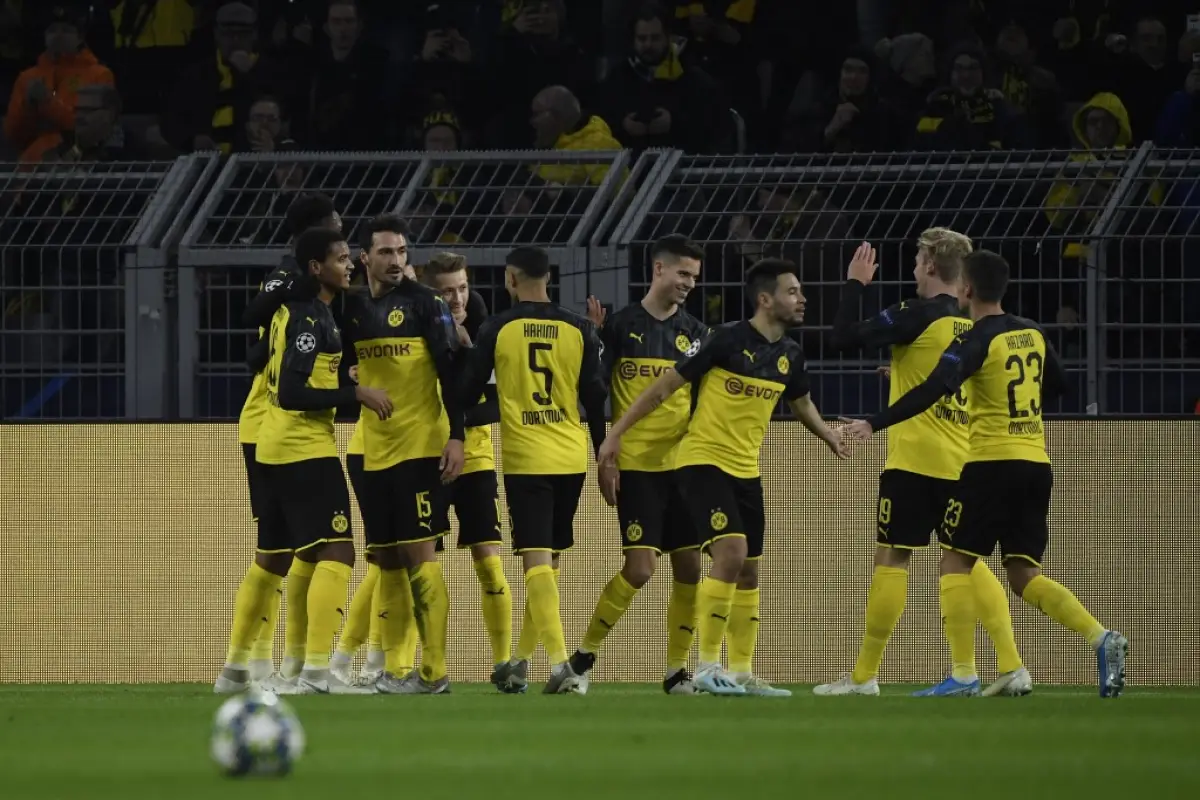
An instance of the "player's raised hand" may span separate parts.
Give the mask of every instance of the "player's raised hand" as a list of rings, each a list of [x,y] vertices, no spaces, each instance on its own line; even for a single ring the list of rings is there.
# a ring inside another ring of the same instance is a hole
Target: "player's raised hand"
[[[587,318],[598,327],[602,327],[606,319],[607,312],[599,300],[594,296],[588,296],[587,301]]]
[[[841,441],[846,444],[853,442],[859,442],[868,440],[874,432],[870,424],[867,420],[856,420],[844,417],[839,420],[844,423],[839,432]]]
[[[444,484],[452,482],[460,476],[465,464],[464,442],[456,439],[451,439],[447,443],[442,453],[439,463],[441,471],[441,479]]]
[[[877,270],[876,249],[864,241],[856,250],[848,269],[847,279],[857,281],[865,286],[871,283]]]
[[[389,398],[384,390],[356,385],[355,390],[355,396],[359,403],[373,411],[383,420],[389,419],[393,411],[393,406]]]

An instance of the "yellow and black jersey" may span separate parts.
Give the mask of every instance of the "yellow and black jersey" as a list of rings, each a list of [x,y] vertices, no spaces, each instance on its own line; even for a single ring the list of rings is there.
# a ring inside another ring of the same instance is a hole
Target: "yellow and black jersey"
[[[275,313],[293,293],[296,282],[303,277],[298,265],[292,255],[285,255],[278,266],[269,273],[260,285],[259,291],[243,312],[242,321],[246,328],[257,329],[259,338],[263,345],[269,345],[265,338],[266,331]],[[255,375],[239,417],[239,441],[243,444],[254,444],[257,440],[258,431],[268,407],[264,363],[255,364]]]
[[[603,374],[609,380],[613,421],[619,419],[641,393],[668,369],[698,352],[702,341],[709,333],[708,327],[681,308],[663,321],[654,316],[639,302],[623,308],[608,319],[600,331],[600,339],[604,346]],[[654,472],[673,469],[677,447],[687,427],[691,411],[691,392],[683,387],[623,435],[619,469]]]
[[[699,382],[695,409],[676,455],[675,467],[698,465],[716,466],[734,478],[758,478],[761,445],[773,411],[780,399],[791,401],[809,394],[809,384],[802,351],[798,343],[787,337],[771,343],[746,320],[720,326],[703,342],[697,353],[676,366],[676,371],[689,382]]]
[[[487,320],[469,353],[460,396],[468,403],[474,403],[481,397],[493,373],[498,399],[503,466],[505,474],[580,474],[587,470],[587,437],[581,425],[579,407],[583,405],[594,446],[599,447],[606,433],[603,405],[607,395],[602,374],[602,347],[592,322],[556,304],[547,302],[519,302],[508,310]]]
[[[286,304],[275,313],[269,331],[270,355],[265,371],[268,408],[258,433],[256,460],[266,464],[284,464],[318,458],[338,456],[334,435],[334,418],[337,405],[354,401],[353,386],[340,388],[338,371],[342,357],[342,338],[328,305],[319,300]]]
[[[942,354],[955,338],[970,329],[972,322],[961,315],[957,299],[949,295],[903,301],[864,321],[855,320],[864,284],[850,279],[844,286],[831,337],[832,346],[841,349],[891,347],[889,405],[925,381],[937,366]],[[925,412],[893,427],[888,433],[886,469],[896,469],[941,479],[957,480],[968,451],[968,396],[961,386],[956,392],[946,394]]]
[[[345,318],[346,334],[358,365],[358,385],[385,390],[394,407],[391,417],[385,421],[372,414],[361,415],[365,471],[384,470],[406,460],[440,456],[449,438],[464,439],[463,413],[450,390],[444,407],[440,388],[453,386],[455,354],[459,346],[449,308],[439,294],[420,283],[406,278],[377,298],[362,290],[347,294]]]
[[[928,379],[880,414],[870,420],[873,429],[878,430],[901,422],[923,412],[947,392],[953,393],[965,386],[969,400],[969,450],[967,461],[1021,460],[1048,463],[1042,417],[1044,397],[1060,394],[1066,386],[1066,370],[1040,328],[1031,321],[1007,313],[981,317],[969,331],[955,338]]]
[[[465,433],[464,450],[465,460],[462,475],[495,469],[494,450],[491,435],[491,425],[499,421],[499,407],[493,374],[484,390],[483,394],[474,405],[468,405],[464,413],[465,423]],[[464,327],[472,341],[477,337],[489,313],[486,302],[478,293],[472,290],[469,294],[467,305],[467,316]]]

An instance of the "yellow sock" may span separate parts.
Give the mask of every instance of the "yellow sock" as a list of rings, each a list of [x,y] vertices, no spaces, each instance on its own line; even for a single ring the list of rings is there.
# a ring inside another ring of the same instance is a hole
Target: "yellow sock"
[[[411,611],[408,615],[409,622],[404,628],[403,636],[397,649],[395,660],[398,671],[392,673],[396,675],[406,675],[415,668],[417,661],[417,650],[419,642],[418,630]],[[411,587],[406,594],[411,608]]]
[[[721,643],[725,635],[736,589],[736,584],[718,580],[710,576],[705,578],[699,586],[697,597],[699,650],[699,661],[703,664],[719,664]]]
[[[980,621],[993,643],[997,658],[998,671],[1003,674],[1019,669],[1023,664],[1016,645],[1009,605],[1006,591],[998,579],[983,560],[979,559],[975,564],[971,576],[976,598],[976,605]]]
[[[366,575],[353,594],[345,624],[339,640],[338,651],[353,656],[367,639],[371,622],[373,600],[380,570],[376,564],[368,564]]]
[[[1038,575],[1031,580],[1024,590],[1022,597],[1028,603],[1063,626],[1078,633],[1086,639],[1092,647],[1098,646],[1107,631],[1086,609],[1068,588],[1042,575]]]
[[[689,653],[695,638],[697,610],[697,585],[674,581],[669,597],[667,611],[668,644],[667,655],[667,671],[670,673],[687,666]]]
[[[730,672],[740,675],[752,675],[752,662],[755,651],[760,623],[760,589],[737,589],[733,599],[726,634]]]
[[[977,617],[974,587],[970,574],[946,574],[940,578],[940,603],[945,634],[950,650],[952,665],[952,676],[957,680],[964,681],[977,678],[974,663],[974,630]]]
[[[380,635],[379,606],[379,591],[378,574],[377,579],[373,588],[371,599],[371,608],[367,639],[368,651],[381,651],[382,647]]]
[[[380,644],[385,654],[385,670],[395,676],[402,677],[413,668],[413,659],[406,657],[407,642],[411,637],[415,642],[416,632],[413,617],[413,603],[408,570],[402,569],[381,569],[376,588],[378,599],[376,616],[379,628]]]
[[[907,589],[907,569],[897,567],[875,566],[867,602],[863,640],[851,678],[856,683],[864,683],[877,676],[886,646],[905,608]]]
[[[557,665],[567,660],[565,640],[560,614],[558,588],[552,568],[548,565],[538,565],[525,572],[526,592],[526,606],[536,626],[540,638],[545,648],[551,665]]]
[[[268,604],[265,620],[253,644],[251,654],[252,660],[258,660],[273,661],[274,645],[282,595],[282,577],[277,576],[279,580]]]
[[[580,649],[584,652],[594,653],[599,650],[609,632],[628,609],[638,590],[628,582],[621,573],[617,573],[603,589],[582,641]]]
[[[474,568],[480,584],[482,603],[482,614],[493,653],[493,665],[508,662],[511,653],[512,625],[512,601],[511,592],[499,556],[489,556],[474,562]]]
[[[305,657],[308,627],[307,597],[314,572],[316,564],[294,558],[286,578],[285,589],[286,610],[285,633],[285,656],[302,663]]]
[[[236,669],[247,669],[256,635],[268,614],[270,605],[274,600],[282,578],[267,571],[253,562],[243,578],[235,597],[234,612],[226,661],[227,666]]]
[[[348,564],[332,561],[321,561],[316,565],[307,597],[308,629],[305,657],[305,669],[328,669],[334,639],[345,615],[346,598],[352,569]]]
[[[513,655],[515,660],[531,660],[537,648],[539,639],[538,630],[532,616],[530,605],[526,601],[523,613],[523,619],[517,645]],[[556,585],[558,584],[560,573],[560,568],[554,568],[553,573]]]
[[[413,601],[413,612],[422,650],[421,677],[428,682],[438,681],[447,675],[447,656],[448,634],[449,598],[440,562],[423,562],[410,572],[410,582]]]

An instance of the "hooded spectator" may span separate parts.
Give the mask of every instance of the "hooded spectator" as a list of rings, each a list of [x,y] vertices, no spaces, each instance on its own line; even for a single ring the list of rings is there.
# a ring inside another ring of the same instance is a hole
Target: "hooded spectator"
[[[666,12],[658,5],[645,5],[637,12],[632,27],[632,53],[626,60],[615,67],[599,90],[599,104],[611,128],[626,146],[638,149],[649,147],[676,147],[691,153],[712,153],[726,149],[728,136],[722,134],[730,127],[728,109],[718,99],[720,93],[716,82],[699,68],[686,65],[681,59],[680,45],[669,37]]]
[[[64,133],[73,129],[77,90],[81,85],[114,84],[113,73],[98,61],[84,41],[89,13],[85,5],[63,2],[50,3],[45,34],[45,50],[39,57],[36,65],[20,73],[13,87],[4,126],[4,133],[10,144],[19,151],[25,150],[41,135],[47,133]]]
[[[874,54],[862,48],[854,48],[843,58],[837,83],[803,120],[799,121],[794,148],[802,152],[860,153],[889,151],[898,144],[897,115],[879,96],[876,90],[877,70]]]
[[[295,83],[294,76],[287,75],[283,67],[259,53],[256,34],[257,14],[250,6],[239,2],[225,4],[217,11],[215,30],[217,52],[187,70],[172,90],[163,119],[163,134],[167,141],[184,152],[215,150],[227,153],[246,148],[245,129],[250,108],[256,99],[266,94],[282,95],[286,104],[293,99],[283,90]]]
[[[949,56],[948,85],[935,91],[930,97],[918,122],[914,144],[918,149],[946,151],[1020,149],[1026,146],[1024,132],[1019,121],[1010,109],[998,90],[985,88],[985,59],[981,50],[972,43],[965,43],[951,50]]]

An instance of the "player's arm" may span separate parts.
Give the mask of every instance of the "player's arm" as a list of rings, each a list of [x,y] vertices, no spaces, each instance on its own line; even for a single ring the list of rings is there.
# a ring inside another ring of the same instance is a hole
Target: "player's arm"
[[[248,328],[269,328],[273,315],[285,302],[307,298],[300,297],[299,284],[305,277],[293,269],[281,266],[271,271],[264,281],[259,291],[243,311],[242,324]]]
[[[495,359],[495,351],[498,329],[494,316],[482,326],[472,347],[464,350],[460,358],[462,363],[457,388],[459,402],[466,405],[478,400],[493,379]]]
[[[484,389],[482,401],[467,409],[465,413],[465,427],[469,428],[493,424],[500,421],[498,395],[494,383],[489,383]]]
[[[333,409],[339,405],[357,402],[356,386],[345,386],[334,389],[318,389],[307,385],[317,357],[326,341],[323,326],[302,313],[294,313],[290,317],[285,336],[287,342],[281,363],[278,400],[283,409],[293,411],[313,411]]]
[[[924,382],[911,390],[890,407],[866,420],[872,431],[878,431],[912,418],[927,410],[948,393],[956,393],[970,376],[979,370],[986,358],[991,336],[982,332],[976,327],[957,337],[941,356],[939,363]]]
[[[1050,342],[1043,337],[1045,345],[1044,372],[1041,385],[1043,400],[1056,398],[1064,394],[1067,390],[1069,379],[1063,362]]]
[[[587,424],[597,458],[606,436],[605,403],[609,394],[603,366],[603,356],[604,348],[592,323],[588,322],[583,327],[584,347],[579,377],[578,393],[580,404],[585,412]]]
[[[433,358],[438,379],[441,386],[443,402],[450,424],[449,439],[461,441],[465,440],[465,396],[459,394],[456,390],[460,356],[459,339],[448,307],[441,298],[430,295],[427,318],[424,326],[423,337]]]
[[[890,306],[879,314],[866,320],[860,320],[857,315],[866,286],[856,280],[850,279],[843,286],[839,306],[834,319],[830,340],[831,346],[838,350],[870,349],[912,343],[929,323],[919,306],[907,301]]]
[[[611,380],[613,372],[620,354],[620,340],[618,326],[614,321],[610,321],[598,329],[598,334],[599,341],[602,346],[601,350],[600,363],[601,376],[607,386],[611,387]]]
[[[845,450],[839,434],[826,424],[812,398],[806,369],[801,362],[793,367],[793,372],[784,391],[783,397],[796,417],[807,430],[825,443],[840,458],[847,458],[850,454]]]

